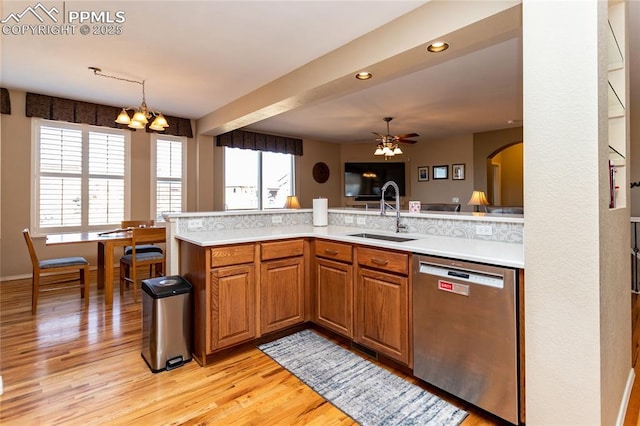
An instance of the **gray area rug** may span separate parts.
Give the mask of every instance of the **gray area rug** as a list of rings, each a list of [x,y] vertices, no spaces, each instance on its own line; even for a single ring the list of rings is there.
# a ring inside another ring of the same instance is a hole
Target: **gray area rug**
[[[354,420],[362,425],[441,425],[445,426],[457,425],[466,417],[467,413],[434,395],[318,335],[310,330],[305,330],[259,346],[262,351]]]

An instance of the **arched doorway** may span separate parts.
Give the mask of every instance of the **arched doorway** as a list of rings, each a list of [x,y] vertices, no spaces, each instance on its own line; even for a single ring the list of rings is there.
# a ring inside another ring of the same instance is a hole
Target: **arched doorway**
[[[523,206],[523,142],[515,142],[503,146],[490,154],[487,158],[487,197],[491,205],[510,206]]]

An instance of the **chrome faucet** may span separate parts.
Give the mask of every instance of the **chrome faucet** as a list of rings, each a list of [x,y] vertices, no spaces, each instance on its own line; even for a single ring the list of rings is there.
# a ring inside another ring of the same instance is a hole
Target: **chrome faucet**
[[[402,229],[406,229],[408,226],[400,224],[400,199],[399,188],[397,184],[393,181],[387,181],[381,189],[380,214],[385,216],[386,212],[386,207],[388,204],[386,203],[384,198],[386,189],[390,186],[394,187],[395,193],[395,200],[396,222],[396,234]]]

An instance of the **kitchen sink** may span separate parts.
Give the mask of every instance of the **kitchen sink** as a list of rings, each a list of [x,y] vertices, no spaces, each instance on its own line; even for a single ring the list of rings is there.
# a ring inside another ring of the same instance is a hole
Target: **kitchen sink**
[[[366,233],[359,233],[355,234],[349,234],[348,236],[363,238],[383,240],[397,242],[401,242],[412,241],[416,238],[401,237],[399,236],[385,235]]]

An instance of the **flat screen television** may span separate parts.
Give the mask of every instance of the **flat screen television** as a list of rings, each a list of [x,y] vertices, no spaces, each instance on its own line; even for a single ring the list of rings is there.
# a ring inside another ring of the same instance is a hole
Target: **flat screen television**
[[[398,185],[401,196],[405,196],[405,163],[401,162],[364,162],[360,163],[345,163],[345,196],[350,197],[356,197],[356,200],[379,200],[381,197],[381,187],[388,181],[392,180]],[[389,187],[385,193],[385,197],[392,200],[395,195],[394,187]]]

